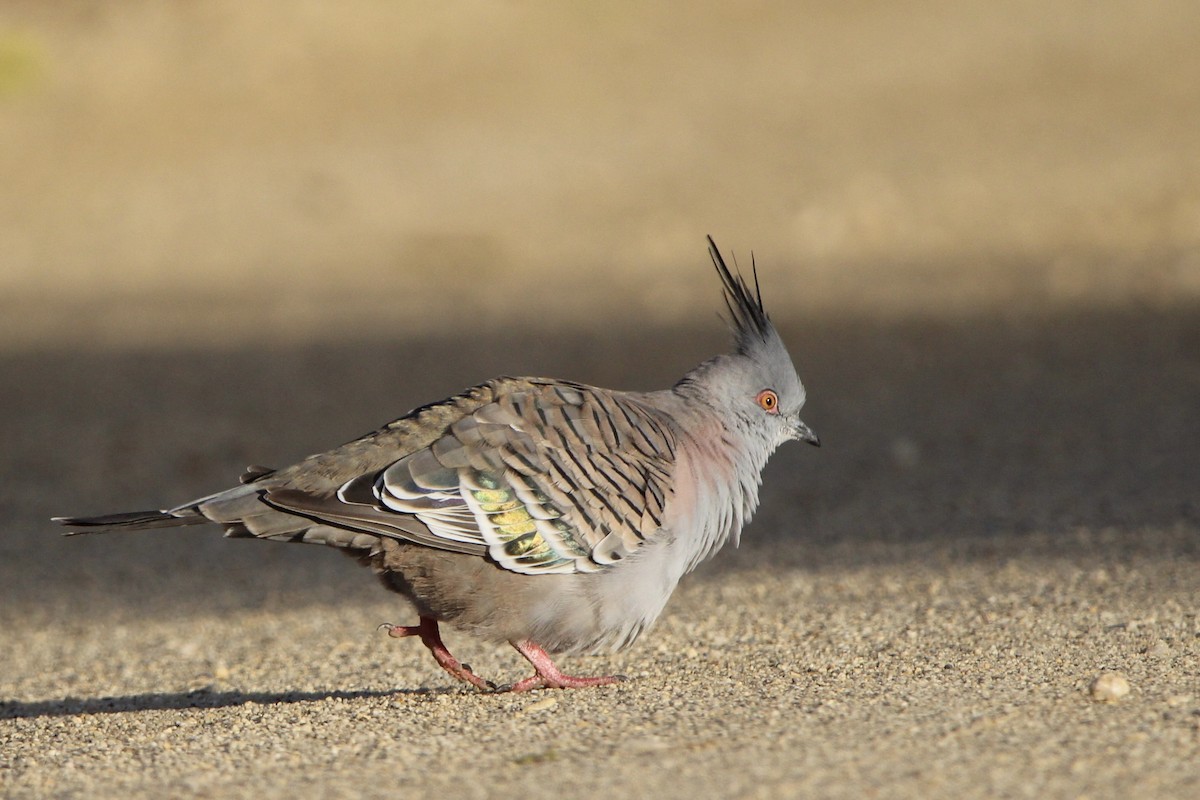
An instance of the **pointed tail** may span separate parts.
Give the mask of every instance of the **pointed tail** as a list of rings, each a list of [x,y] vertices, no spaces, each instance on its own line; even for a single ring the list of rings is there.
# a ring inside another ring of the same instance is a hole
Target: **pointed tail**
[[[121,530],[130,531],[175,527],[208,523],[210,521],[193,508],[186,507],[167,511],[153,511],[126,512],[90,517],[55,517],[51,519],[71,529],[63,534],[68,536],[89,533],[102,533]]]

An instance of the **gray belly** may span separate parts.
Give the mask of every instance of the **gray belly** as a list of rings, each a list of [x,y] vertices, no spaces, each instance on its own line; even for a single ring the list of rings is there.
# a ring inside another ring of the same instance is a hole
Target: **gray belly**
[[[409,599],[420,613],[492,642],[531,640],[552,653],[610,651],[628,646],[657,618],[679,578],[664,574],[657,562],[665,548],[645,545],[636,555],[597,573],[525,575],[507,571],[484,559],[390,540],[383,540],[380,553],[362,560],[377,572],[385,586]]]

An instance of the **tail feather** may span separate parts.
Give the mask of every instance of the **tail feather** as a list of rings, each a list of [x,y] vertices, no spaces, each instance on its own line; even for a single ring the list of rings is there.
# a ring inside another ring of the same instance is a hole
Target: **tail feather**
[[[54,521],[70,529],[64,535],[162,529],[210,523],[223,525],[227,537],[310,543],[335,547],[359,554],[374,553],[379,546],[379,535],[324,525],[304,517],[283,512],[262,503],[254,487],[236,487],[173,509],[115,513],[88,517],[54,517]]]
[[[64,535],[75,535],[89,533],[101,533],[121,530],[134,531],[202,524],[210,521],[193,509],[180,508],[169,511],[149,511],[125,512],[89,517],[56,517],[52,520],[72,529]]]
[[[70,529],[65,535],[160,529],[212,523],[223,526],[227,537],[321,544],[342,549],[357,555],[376,553],[380,545],[380,536],[374,533],[327,525],[301,515],[278,509],[262,501],[262,487],[252,484],[239,486],[168,509],[117,513],[86,517],[54,517],[54,521]],[[254,473],[266,468],[250,467],[249,472]]]

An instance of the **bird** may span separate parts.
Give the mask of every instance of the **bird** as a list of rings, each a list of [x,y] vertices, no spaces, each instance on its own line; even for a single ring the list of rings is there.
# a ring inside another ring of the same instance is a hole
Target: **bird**
[[[721,282],[734,348],[691,369],[669,389],[645,392],[611,390],[570,381],[535,377],[498,377],[412,411],[362,437],[279,470],[251,465],[235,487],[163,510],[52,519],[70,529],[67,534],[170,528],[208,523],[224,526],[225,536],[320,544],[343,550],[374,571],[385,587],[405,597],[417,613],[417,625],[379,625],[393,637],[417,637],[451,676],[485,692],[596,687],[621,682],[620,675],[578,676],[563,673],[551,656],[611,652],[628,647],[658,618],[681,578],[739,536],[758,506],[762,471],[772,452],[789,440],[820,446],[818,435],[799,417],[807,394],[784,344],[764,307],[753,258],[753,286],[730,270],[710,235],[708,253]],[[440,636],[443,623],[489,642],[510,644],[532,665],[535,674],[514,683],[496,685],[453,656]]]

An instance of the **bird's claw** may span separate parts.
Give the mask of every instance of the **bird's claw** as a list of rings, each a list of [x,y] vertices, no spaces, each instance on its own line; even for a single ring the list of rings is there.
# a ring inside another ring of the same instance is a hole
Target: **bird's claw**
[[[390,623],[383,623],[376,627],[376,631],[382,630],[386,630],[389,636],[396,638],[403,638],[408,636],[421,635],[419,628],[414,626],[403,626]]]

